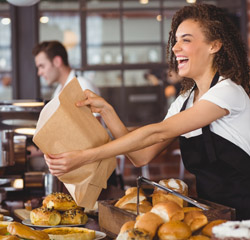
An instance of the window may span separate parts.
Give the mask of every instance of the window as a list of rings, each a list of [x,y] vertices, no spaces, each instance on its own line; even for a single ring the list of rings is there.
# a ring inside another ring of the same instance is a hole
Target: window
[[[0,101],[13,99],[12,98],[11,73],[12,66],[11,59],[11,23],[9,11],[9,4],[0,2],[0,55]]]

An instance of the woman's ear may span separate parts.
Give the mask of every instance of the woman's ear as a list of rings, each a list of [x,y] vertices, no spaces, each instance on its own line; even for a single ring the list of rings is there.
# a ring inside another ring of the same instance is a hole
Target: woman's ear
[[[221,49],[222,45],[222,42],[219,40],[214,40],[211,44],[210,52],[213,54],[217,52]]]

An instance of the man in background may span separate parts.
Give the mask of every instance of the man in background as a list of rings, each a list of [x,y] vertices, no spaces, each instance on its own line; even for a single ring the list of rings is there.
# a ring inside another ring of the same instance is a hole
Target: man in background
[[[80,76],[76,76],[75,71],[71,69],[68,60],[68,55],[66,50],[64,46],[60,42],[56,41],[45,41],[38,44],[33,48],[32,53],[35,59],[35,63],[38,70],[38,75],[46,80],[49,85],[54,83],[58,83],[58,85],[54,92],[52,97],[57,96],[66,85],[75,77],[77,77],[79,83],[82,89],[83,90],[88,89],[99,95],[100,95],[100,91],[93,83],[86,79]],[[116,176],[115,170],[108,180],[108,185],[113,185],[117,186],[117,178],[120,178],[120,175]],[[41,151],[30,146],[29,150],[31,153],[33,155]],[[95,116],[102,124],[102,122],[100,115],[96,113]],[[105,198],[106,191],[102,191],[101,198]],[[123,183],[121,183],[121,184],[123,188]]]
[[[35,63],[38,70],[38,75],[46,80],[49,85],[54,83],[58,83],[58,85],[54,92],[52,97],[57,96],[66,85],[75,77],[77,77],[80,85],[83,90],[89,89],[99,95],[100,95],[99,89],[90,81],[80,76],[76,76],[76,74],[74,70],[70,67],[68,60],[68,55],[66,50],[62,43],[55,41],[45,41],[40,43],[33,48],[32,53],[35,59]]]

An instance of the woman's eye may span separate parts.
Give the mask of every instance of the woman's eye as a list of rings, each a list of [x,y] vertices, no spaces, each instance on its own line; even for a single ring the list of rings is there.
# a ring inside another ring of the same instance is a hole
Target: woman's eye
[[[183,42],[190,42],[190,40],[188,39],[183,39]]]

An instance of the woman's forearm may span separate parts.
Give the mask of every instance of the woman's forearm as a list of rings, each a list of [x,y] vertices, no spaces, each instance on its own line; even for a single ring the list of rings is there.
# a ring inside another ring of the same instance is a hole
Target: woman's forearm
[[[106,125],[114,138],[118,138],[122,136],[123,136],[129,132],[128,130],[119,117],[112,106],[109,104],[108,103],[105,107],[105,108],[101,113],[101,115]]]
[[[153,124],[142,127],[131,132],[115,140],[101,146],[83,151],[84,156],[83,157],[85,163],[87,163],[107,158],[116,156],[121,154],[125,154],[139,150],[155,144],[160,143],[166,142],[166,139],[162,138],[163,134],[158,130],[161,129],[161,123]]]
[[[135,151],[127,153],[126,155],[131,161],[134,165],[138,167],[141,166],[148,164],[157,155],[171,143],[174,139],[170,139],[163,144],[159,144],[156,146],[152,146],[148,147]],[[115,111],[112,106],[108,104],[106,106],[104,111],[102,111],[102,117],[105,123],[111,132],[114,138],[118,138],[123,136],[129,133],[128,129],[125,126],[120,119]]]

